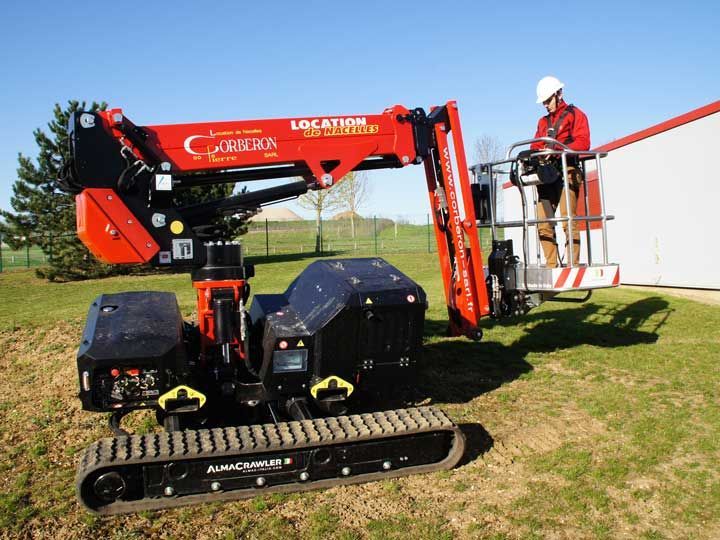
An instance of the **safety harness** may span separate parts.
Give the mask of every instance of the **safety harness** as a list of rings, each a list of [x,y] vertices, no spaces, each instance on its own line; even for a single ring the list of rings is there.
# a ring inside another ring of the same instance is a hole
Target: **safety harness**
[[[547,133],[547,137],[555,138],[562,123],[569,113],[573,115],[573,123],[574,121],[574,105],[569,104],[556,120],[554,124],[551,124],[551,114],[549,114],[545,117],[546,119],[546,125],[548,126]],[[569,144],[573,142],[572,129],[571,129],[569,137],[564,141],[560,141],[565,144]]]

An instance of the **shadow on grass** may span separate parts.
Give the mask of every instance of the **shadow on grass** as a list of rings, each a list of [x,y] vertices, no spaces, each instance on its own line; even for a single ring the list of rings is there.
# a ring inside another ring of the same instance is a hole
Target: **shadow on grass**
[[[592,303],[571,309],[545,310],[527,315],[520,321],[500,321],[493,324],[510,327],[522,322],[525,326],[523,334],[509,345],[493,341],[472,342],[465,339],[448,339],[428,344],[424,347],[424,355],[413,394],[417,401],[428,400],[432,403],[465,403],[480,395],[493,390],[531,371],[534,367],[524,359],[530,352],[541,352],[574,347],[587,344],[604,347],[619,347],[657,342],[658,330],[664,325],[671,313],[668,302],[658,297],[650,297],[618,308]],[[465,452],[460,465],[471,462],[491,449],[495,440],[478,422],[459,425],[467,439]],[[446,321],[428,320],[425,327],[426,337],[446,336]]]
[[[509,345],[493,341],[472,342],[465,339],[447,339],[425,345],[416,391],[420,400],[429,398],[432,402],[463,403],[512,381],[534,368],[525,359],[530,352],[546,352],[586,345],[615,348],[639,344],[655,343],[658,338],[658,331],[671,314],[667,301],[659,297],[650,297],[618,308],[592,303],[569,309],[545,310],[527,315],[521,319],[495,322],[495,325],[512,327],[521,322],[524,326],[522,335]],[[426,337],[445,335],[446,321],[428,320],[426,324]]]
[[[534,368],[525,360],[526,351],[509,347],[497,342],[487,341],[478,343],[460,339],[454,339],[426,345],[415,389],[416,399],[420,402],[429,398],[431,402],[452,403],[465,403],[478,396],[496,389],[506,382],[511,382]]]
[[[458,465],[462,466],[473,461],[490,450],[494,444],[494,439],[480,423],[462,423],[458,426],[466,438],[466,447],[463,456]]]
[[[541,352],[586,345],[605,347],[618,347],[657,342],[659,329],[664,325],[671,313],[668,302],[661,297],[649,297],[627,305],[617,307],[593,303],[588,303],[575,308],[541,311],[524,316],[521,321],[528,327],[521,338],[512,344],[511,348],[526,351]],[[513,322],[509,320],[498,323],[502,326],[512,326]]]

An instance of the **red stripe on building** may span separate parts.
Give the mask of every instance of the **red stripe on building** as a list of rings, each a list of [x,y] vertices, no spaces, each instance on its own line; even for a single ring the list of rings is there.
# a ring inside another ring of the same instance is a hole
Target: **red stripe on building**
[[[570,273],[571,269],[572,268],[564,268],[561,273],[555,285],[555,288],[561,288],[564,286],[567,279]]]
[[[616,273],[612,283],[613,286],[615,286],[619,284],[620,277],[619,276],[619,266],[616,271]]]
[[[577,289],[580,285],[582,281],[582,279],[585,273],[586,269],[585,267],[580,267],[578,273],[573,283],[572,287]]]

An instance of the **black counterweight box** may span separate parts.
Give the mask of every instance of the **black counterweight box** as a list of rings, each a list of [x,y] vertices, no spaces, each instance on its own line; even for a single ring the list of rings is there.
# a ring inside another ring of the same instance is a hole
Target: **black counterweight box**
[[[424,319],[427,302],[424,290],[396,268],[380,258],[363,258],[317,261],[308,266],[290,285],[284,294],[255,295],[250,312],[255,351],[262,350],[260,374],[267,392],[297,391],[334,374],[355,385],[359,380],[370,385],[376,382],[390,382],[411,377],[421,352]]]
[[[114,411],[120,409],[133,409],[157,406],[157,398],[176,384],[175,378],[186,371],[186,359],[183,335],[183,322],[174,294],[162,292],[126,292],[100,295],[91,305],[77,358],[80,387],[80,398],[84,409],[94,411]]]

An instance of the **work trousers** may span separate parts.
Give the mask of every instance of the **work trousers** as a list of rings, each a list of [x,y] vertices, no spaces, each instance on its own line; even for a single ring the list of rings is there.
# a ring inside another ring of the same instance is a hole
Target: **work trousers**
[[[578,195],[582,182],[582,172],[575,167],[568,167],[569,213],[566,204],[565,192],[566,187],[561,179],[552,184],[542,184],[537,187],[538,195],[538,202],[536,211],[538,219],[545,219],[555,217],[555,213],[559,205],[561,217],[576,215]],[[538,233],[545,258],[547,267],[553,268],[558,266],[558,250],[554,223],[543,223],[538,225]],[[573,265],[579,265],[580,246],[578,222],[573,222]],[[564,261],[567,262],[569,257],[568,232],[568,222],[563,223],[566,240]]]

